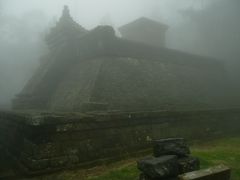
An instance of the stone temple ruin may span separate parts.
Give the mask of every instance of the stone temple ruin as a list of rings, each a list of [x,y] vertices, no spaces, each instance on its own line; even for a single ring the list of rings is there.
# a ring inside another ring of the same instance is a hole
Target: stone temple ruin
[[[54,28],[52,28],[46,39],[49,47],[49,53],[43,57],[41,65],[34,75],[21,92],[13,101],[13,109],[26,110],[30,109],[54,111],[72,111],[76,112],[99,111],[139,111],[179,109],[191,109],[221,107],[227,94],[223,87],[229,87],[227,74],[223,64],[216,60],[165,48],[166,47],[156,47],[145,44],[116,37],[113,28],[109,26],[100,26],[90,31],[85,29],[75,22],[70,16],[68,8],[65,6],[62,16]]]
[[[223,63],[213,59],[186,53],[161,47],[157,47],[138,42],[116,37],[113,28],[109,26],[99,26],[92,30],[86,30],[71,18],[69,9],[65,6],[62,16],[46,37],[49,51],[41,60],[41,65],[24,88],[13,101],[13,112],[0,111],[0,149],[5,152],[4,156],[14,160],[14,167],[28,175],[36,175],[76,167],[91,167],[129,157],[144,154],[145,150],[151,147],[152,140],[170,137],[181,137],[195,139],[205,139],[211,137],[220,137],[226,134],[239,134],[240,112],[237,108],[226,109],[226,99],[228,94],[225,87],[229,87],[228,77]]]

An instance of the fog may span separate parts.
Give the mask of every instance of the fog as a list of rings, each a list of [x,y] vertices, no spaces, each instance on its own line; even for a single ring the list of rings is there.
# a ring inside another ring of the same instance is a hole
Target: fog
[[[167,37],[167,47],[196,54],[200,54],[206,56],[211,56],[227,63],[229,70],[234,78],[238,77],[239,60],[240,52],[240,13],[239,9],[240,5],[240,0],[146,0],[50,0],[0,0],[0,106],[9,107],[11,100],[23,87],[39,64],[39,59],[47,50],[44,41],[44,37],[60,16],[64,4],[68,4],[73,18],[80,24],[87,29],[91,29],[107,21],[116,28],[143,16],[165,23],[169,26]]]
[[[240,23],[239,19],[240,15],[238,8],[240,4],[240,1],[236,0],[231,0],[227,1],[223,0],[217,0],[210,4],[205,8],[199,11],[195,11],[190,8],[189,9],[181,10],[181,13],[185,21],[179,25],[172,27],[169,33],[169,38],[170,42],[169,46],[178,49],[196,54],[199,54],[207,56],[211,56],[223,61],[224,61],[229,68],[229,71],[233,77],[238,78],[239,74],[238,71],[239,67],[240,47]]]

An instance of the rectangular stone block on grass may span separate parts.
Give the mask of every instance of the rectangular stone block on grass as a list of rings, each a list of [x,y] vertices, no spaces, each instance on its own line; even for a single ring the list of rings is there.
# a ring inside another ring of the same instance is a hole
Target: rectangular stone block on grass
[[[181,175],[179,176],[179,180],[230,180],[231,172],[230,168],[224,165],[218,165],[220,166],[212,167],[207,169],[196,171],[195,171]]]

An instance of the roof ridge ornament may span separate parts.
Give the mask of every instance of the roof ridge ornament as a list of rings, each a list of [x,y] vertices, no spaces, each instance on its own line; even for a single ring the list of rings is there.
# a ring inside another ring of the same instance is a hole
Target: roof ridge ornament
[[[72,17],[70,15],[70,11],[68,6],[66,5],[65,4],[62,12],[62,16],[65,17]]]

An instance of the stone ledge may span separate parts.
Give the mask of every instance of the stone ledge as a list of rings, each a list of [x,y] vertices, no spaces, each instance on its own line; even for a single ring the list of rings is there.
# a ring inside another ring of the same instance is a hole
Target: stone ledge
[[[196,171],[195,171],[181,175],[179,177],[180,180],[229,180],[231,175],[231,169],[228,167],[224,165],[218,165],[220,166],[212,167],[207,169]]]

